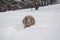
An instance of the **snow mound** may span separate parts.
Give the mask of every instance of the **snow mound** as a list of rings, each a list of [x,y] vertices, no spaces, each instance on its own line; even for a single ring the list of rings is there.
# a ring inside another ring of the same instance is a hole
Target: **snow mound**
[[[33,9],[35,8],[32,8],[32,10],[30,9],[18,10],[14,11],[2,12],[4,13],[0,12],[0,40],[60,40],[60,4],[55,4],[57,5],[53,5],[42,7],[40,7],[37,11]],[[34,17],[35,18],[36,24],[28,28],[24,29],[24,27],[22,23],[23,18],[27,15],[30,15]]]

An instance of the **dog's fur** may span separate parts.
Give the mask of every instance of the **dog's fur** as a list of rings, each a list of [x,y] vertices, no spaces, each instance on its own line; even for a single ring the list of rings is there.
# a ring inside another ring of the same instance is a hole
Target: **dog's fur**
[[[30,27],[30,26],[35,24],[35,19],[30,15],[26,16],[23,20],[24,28],[29,27]]]

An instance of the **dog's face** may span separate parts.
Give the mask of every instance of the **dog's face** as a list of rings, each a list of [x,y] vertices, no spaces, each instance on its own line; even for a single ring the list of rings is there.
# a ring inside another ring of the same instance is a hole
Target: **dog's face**
[[[26,16],[23,20],[24,27],[27,28],[25,27],[30,27],[30,26],[35,24],[35,19],[31,16]]]

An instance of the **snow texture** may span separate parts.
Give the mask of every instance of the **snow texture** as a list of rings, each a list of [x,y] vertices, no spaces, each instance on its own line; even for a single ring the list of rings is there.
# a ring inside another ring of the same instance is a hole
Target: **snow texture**
[[[60,4],[55,4],[57,5],[53,5],[42,7],[41,6],[38,10],[34,10],[34,8],[30,9],[26,9],[13,11],[1,12],[0,13],[0,40],[60,40]],[[24,27],[22,23],[23,18],[27,15],[31,15],[35,18],[36,24],[28,28],[24,29]]]

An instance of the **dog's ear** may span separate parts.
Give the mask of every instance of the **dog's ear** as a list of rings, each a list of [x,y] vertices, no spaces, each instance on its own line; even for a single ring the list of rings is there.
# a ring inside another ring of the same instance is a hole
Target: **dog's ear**
[[[35,20],[32,16],[31,20],[31,24],[34,25],[35,24]]]
[[[26,17],[25,17],[22,22],[23,22],[24,25],[26,25],[27,19]]]

